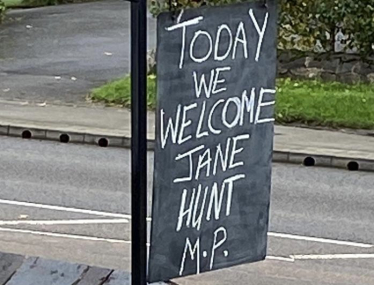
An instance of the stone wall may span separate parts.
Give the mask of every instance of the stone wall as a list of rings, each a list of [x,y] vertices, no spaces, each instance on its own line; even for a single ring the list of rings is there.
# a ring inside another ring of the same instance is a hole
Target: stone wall
[[[353,54],[341,53],[336,53],[332,55],[322,54],[303,56],[297,55],[291,52],[281,52],[278,57],[278,77],[288,77],[302,79],[320,79],[330,81],[339,81],[345,83],[355,83],[359,82],[374,83],[374,58],[370,60],[372,64],[362,60],[359,56]],[[155,50],[149,50],[147,56],[147,64],[148,74],[156,74],[156,69]]]
[[[368,62],[364,62],[359,56],[345,53],[338,53],[331,55],[322,55],[296,56],[290,53],[279,53],[278,70],[278,76],[281,77],[320,79],[332,81],[338,81],[346,83],[355,83],[359,82],[374,83],[374,64],[369,64]]]

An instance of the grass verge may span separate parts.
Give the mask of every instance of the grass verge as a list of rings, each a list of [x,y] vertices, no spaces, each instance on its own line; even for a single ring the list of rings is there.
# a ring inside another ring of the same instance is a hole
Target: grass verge
[[[2,0],[7,8],[11,8],[16,7],[24,6],[23,1],[24,0]]]
[[[118,105],[126,107],[131,107],[131,82],[130,77],[126,77],[123,79],[117,80],[109,83],[101,87],[92,90],[91,96],[92,100],[98,102],[103,102],[109,105]],[[155,109],[156,95],[156,76],[148,76],[147,87],[147,102],[148,108],[152,110]]]
[[[326,82],[307,80],[277,79],[277,90],[275,116],[277,122],[284,124],[296,123],[317,126],[324,126],[338,128],[374,129],[374,84],[359,84],[351,85],[334,82]],[[93,90],[91,96],[94,101],[104,102],[111,105],[120,105],[125,107],[129,107],[131,103],[130,96],[130,77],[109,83],[99,88]],[[156,89],[156,78],[149,75],[148,80],[147,100],[149,109],[155,109]]]
[[[277,87],[276,120],[281,123],[301,123],[311,125],[335,127],[341,127],[363,129],[374,129],[374,84],[357,84],[351,85],[334,82],[330,82],[310,81],[306,80],[300,81],[295,81],[287,79],[283,79],[278,81]]]

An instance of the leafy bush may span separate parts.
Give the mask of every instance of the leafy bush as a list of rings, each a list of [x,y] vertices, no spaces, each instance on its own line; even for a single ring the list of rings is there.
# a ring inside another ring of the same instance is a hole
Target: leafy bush
[[[0,23],[4,20],[6,9],[5,3],[1,0],[0,1]]]
[[[374,0],[359,1],[355,0],[278,0],[280,13],[279,14],[279,49],[297,49],[307,51],[311,51],[318,45],[321,51],[326,52],[333,52],[335,44],[335,35],[340,31],[346,36],[345,41],[345,49],[356,49],[359,54],[365,59],[374,55]],[[231,3],[241,2],[241,0],[171,0],[152,0],[151,5],[151,12],[156,15],[163,11],[176,10],[187,7],[198,7],[204,5],[216,6]]]
[[[300,0],[281,0],[281,11],[279,21],[279,31],[281,48],[298,45],[312,49],[318,42],[324,51],[334,51],[335,41],[335,35],[339,32],[343,33],[345,37],[344,41],[347,49],[355,49],[364,57],[369,57],[374,55],[374,0],[359,1],[355,0],[316,0],[312,1]]]

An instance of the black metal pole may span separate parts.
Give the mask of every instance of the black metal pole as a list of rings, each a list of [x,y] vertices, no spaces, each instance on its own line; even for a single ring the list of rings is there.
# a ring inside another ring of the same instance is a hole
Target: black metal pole
[[[131,142],[132,164],[132,187],[131,185],[132,202],[132,285],[146,285],[147,265],[147,249],[146,245],[147,237],[147,226],[146,222],[147,210],[147,153],[146,132],[147,112],[146,108],[147,68],[147,11],[146,0],[135,0],[131,5],[131,101],[131,127],[132,137]]]

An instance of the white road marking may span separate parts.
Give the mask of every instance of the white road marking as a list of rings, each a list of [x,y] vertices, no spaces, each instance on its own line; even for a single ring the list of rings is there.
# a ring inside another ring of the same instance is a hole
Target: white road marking
[[[0,204],[12,205],[17,206],[36,208],[43,209],[58,211],[84,214],[108,217],[118,218],[131,219],[131,215],[127,214],[123,214],[113,213],[98,211],[83,209],[68,207],[50,205],[34,203],[8,200],[0,199]],[[151,221],[151,218],[147,218],[148,221]]]
[[[107,238],[101,238],[97,237],[80,235],[70,234],[55,233],[51,232],[47,232],[28,230],[16,229],[6,228],[0,227],[0,232],[4,232],[24,234],[30,234],[40,236],[44,236],[70,239],[92,241],[97,241],[113,243],[126,244],[131,244],[131,241]],[[297,260],[334,260],[341,259],[339,260],[348,259],[374,259],[374,253],[372,254],[337,254],[315,255],[291,255],[287,257],[267,256],[266,259],[271,260],[289,262],[293,263]],[[146,246],[151,246],[148,242]]]
[[[374,246],[370,244],[358,243],[354,242],[337,240],[321,238],[314,237],[310,237],[297,235],[280,233],[274,233],[270,232],[269,231],[268,236],[282,238],[288,239],[299,240],[314,242],[332,244],[348,246],[364,248],[371,248]]]
[[[99,224],[124,224],[129,223],[129,219],[82,219],[78,220],[29,220],[7,221],[0,221],[0,226],[6,226],[27,225],[78,225]]]
[[[279,261],[292,262],[292,264],[295,260],[292,256],[288,257],[284,257],[270,256],[266,256],[266,260],[274,260]]]
[[[131,244],[131,241],[129,241],[114,239],[101,238],[89,236],[78,235],[66,234],[56,233],[46,232],[36,231],[26,230],[16,229],[4,228],[0,227],[0,232],[9,232],[14,233],[31,234],[41,236],[45,236],[61,238],[75,239],[79,240],[98,241],[102,241],[112,243],[118,243]]]
[[[290,257],[295,259],[296,260],[327,260],[346,259],[374,259],[374,254],[327,254],[325,255],[291,255]]]
[[[49,232],[36,231],[6,228],[0,227],[0,232],[7,232],[14,233],[29,234],[41,236],[46,236],[50,237],[63,238],[81,240],[96,241],[100,241],[112,243],[131,244],[131,241],[107,238],[101,238],[97,237],[80,235],[70,234],[55,233]],[[149,247],[150,245],[149,243],[145,244]]]
[[[34,203],[9,200],[0,199],[0,204],[12,205],[17,206],[36,208],[43,209],[66,212],[85,214],[106,217],[108,217],[131,220],[131,215],[127,214],[122,214],[107,212],[98,211],[83,209],[68,207],[50,205]],[[364,248],[370,248],[374,247],[374,245],[354,242],[337,240],[322,238],[312,237],[290,234],[279,233],[269,232],[268,236],[287,239],[300,240],[314,242],[332,244]],[[147,221],[149,222],[153,219],[148,216]]]

